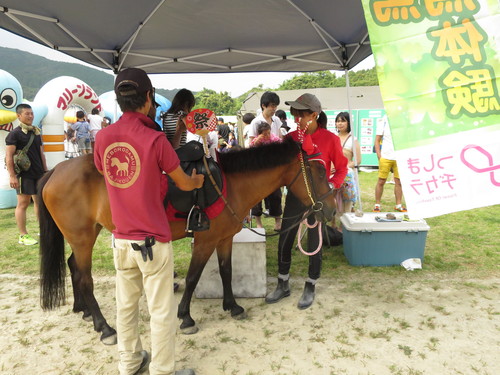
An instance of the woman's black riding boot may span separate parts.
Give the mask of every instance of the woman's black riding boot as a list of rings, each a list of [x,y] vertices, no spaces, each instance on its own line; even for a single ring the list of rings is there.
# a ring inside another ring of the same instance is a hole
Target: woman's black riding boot
[[[289,281],[290,280],[284,280],[280,278],[278,278],[278,284],[276,290],[267,295],[265,299],[265,302],[269,304],[275,303],[286,297],[290,296]]]
[[[314,300],[315,296],[315,285],[314,285],[310,282],[305,282],[304,290],[302,295],[297,305],[299,309],[305,309],[311,306]]]

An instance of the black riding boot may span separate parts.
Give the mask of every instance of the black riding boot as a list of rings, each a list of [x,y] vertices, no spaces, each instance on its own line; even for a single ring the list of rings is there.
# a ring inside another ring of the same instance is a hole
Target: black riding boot
[[[315,296],[315,285],[314,285],[310,282],[305,282],[304,290],[302,295],[297,305],[300,310],[305,309],[311,306],[314,300]]]
[[[275,303],[286,297],[290,296],[289,282],[287,279],[286,281],[280,278],[278,278],[278,284],[276,290],[267,295],[265,299],[265,302],[269,304]]]

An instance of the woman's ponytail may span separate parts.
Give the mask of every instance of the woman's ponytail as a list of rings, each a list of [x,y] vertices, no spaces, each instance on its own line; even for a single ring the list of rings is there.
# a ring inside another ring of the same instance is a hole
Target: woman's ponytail
[[[318,127],[326,129],[327,127],[327,116],[325,112],[323,111],[322,110],[317,119]]]

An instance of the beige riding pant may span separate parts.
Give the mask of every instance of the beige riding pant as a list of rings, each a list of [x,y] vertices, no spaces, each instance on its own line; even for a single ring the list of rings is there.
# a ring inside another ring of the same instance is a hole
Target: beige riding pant
[[[139,334],[139,302],[143,288],[145,293],[150,317],[151,341],[151,354],[152,358],[149,370],[150,375],[169,375],[174,373],[175,363],[175,350],[176,316],[175,301],[173,289],[173,252],[171,243],[156,243],[153,248],[153,260],[144,261],[140,251],[133,250],[131,243],[136,242],[142,246],[143,242],[119,239],[115,239],[113,248],[116,273],[116,292],[117,314],[116,321],[118,341],[119,361],[119,369],[120,375],[132,375],[138,370],[142,360],[141,351],[143,349]]]

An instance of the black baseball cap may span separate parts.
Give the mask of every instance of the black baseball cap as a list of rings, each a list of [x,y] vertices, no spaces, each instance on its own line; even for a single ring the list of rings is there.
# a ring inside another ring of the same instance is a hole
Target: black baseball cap
[[[152,84],[147,74],[144,70],[137,68],[128,68],[121,71],[116,77],[114,89],[117,96],[126,96],[135,95],[139,93],[143,93],[148,91],[153,90]]]

